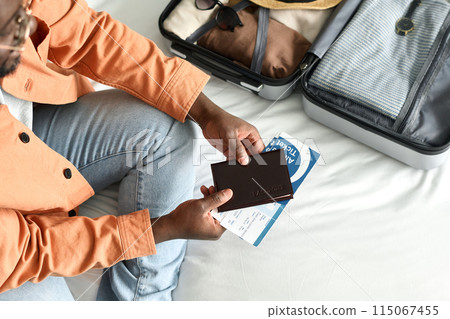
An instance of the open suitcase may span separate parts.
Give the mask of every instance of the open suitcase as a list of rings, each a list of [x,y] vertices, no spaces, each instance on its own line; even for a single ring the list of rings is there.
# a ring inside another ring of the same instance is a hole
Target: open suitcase
[[[301,83],[303,106],[307,115],[317,121],[415,168],[430,169],[441,165],[448,156],[450,147],[450,4],[444,0],[401,0],[395,3],[378,0],[343,0],[335,9],[294,74],[284,79],[266,78],[215,53],[183,40],[163,29],[163,21],[180,0],[172,0],[159,19],[161,33],[172,42],[172,51],[216,76],[250,90],[265,98],[276,99],[288,96],[297,85]],[[418,22],[417,30],[408,34],[400,29],[395,29],[402,16],[412,15]],[[408,63],[410,57],[416,67],[412,78],[407,71],[400,75],[400,80],[391,76],[397,76],[395,63]],[[387,52],[390,47],[401,48],[400,55],[410,52],[415,56],[397,56],[389,52],[378,53],[380,47]],[[371,79],[372,73],[381,73],[386,83],[378,84],[379,78]],[[355,62],[374,52],[378,54],[363,61],[366,68]],[[340,78],[351,65],[356,65],[347,77]],[[418,38],[414,47],[408,42],[413,42],[413,36]],[[377,25],[380,20],[388,21]],[[388,41],[396,41],[394,46]],[[424,49],[426,43],[430,48]]]
[[[299,64],[295,71],[287,76],[282,78],[274,78],[265,76],[250,69],[234,62],[230,59],[184,39],[169,31],[164,27],[164,23],[172,13],[182,2],[182,0],[171,0],[160,16],[159,23],[159,28],[162,35],[166,38],[171,41],[171,52],[178,56],[191,62],[209,73],[237,86],[250,91],[266,99],[273,100],[279,100],[287,97],[293,92],[297,85],[301,72]],[[240,11],[236,5],[235,10]],[[192,4],[196,0],[191,0]]]

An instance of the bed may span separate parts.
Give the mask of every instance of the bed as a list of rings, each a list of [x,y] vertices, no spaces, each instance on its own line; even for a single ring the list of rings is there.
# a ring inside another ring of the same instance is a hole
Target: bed
[[[204,91],[214,102],[231,113],[245,119],[255,125],[266,140],[283,131],[318,150],[323,157],[301,186],[292,200],[259,246],[254,247],[227,231],[219,241],[189,241],[186,255],[180,270],[179,284],[173,294],[174,300],[439,300],[450,300],[450,197],[447,192],[450,187],[450,162],[430,171],[416,170],[309,119],[303,111],[301,103],[301,92],[297,91],[286,99],[276,102],[266,100],[216,78],[211,78]],[[170,55],[168,43],[160,34],[157,25],[159,15],[170,0],[131,0],[125,1],[87,0],[93,8],[107,12],[157,43],[166,54]],[[101,270],[92,270],[82,275],[66,279],[76,300],[94,300]],[[105,211],[116,211],[117,185],[113,185],[89,200],[81,208],[82,214],[96,218]],[[196,169],[197,182],[195,196],[200,197],[199,185],[211,185],[212,181],[208,161],[202,159]]]

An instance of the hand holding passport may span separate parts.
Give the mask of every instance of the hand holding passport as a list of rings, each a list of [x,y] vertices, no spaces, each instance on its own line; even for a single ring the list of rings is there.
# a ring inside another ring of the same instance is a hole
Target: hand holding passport
[[[235,162],[229,161],[212,164],[211,167],[215,189],[217,191],[229,188],[233,190],[233,198],[218,208],[218,211],[221,212],[259,205],[285,200],[293,198],[293,191],[285,156],[283,149],[276,150],[250,156],[250,162],[245,167]]]

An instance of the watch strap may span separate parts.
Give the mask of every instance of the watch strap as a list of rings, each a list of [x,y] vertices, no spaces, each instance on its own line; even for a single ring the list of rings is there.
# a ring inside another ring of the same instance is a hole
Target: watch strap
[[[410,5],[407,12],[404,17],[409,18],[411,19],[414,12],[417,7],[421,5],[421,0],[413,0]]]

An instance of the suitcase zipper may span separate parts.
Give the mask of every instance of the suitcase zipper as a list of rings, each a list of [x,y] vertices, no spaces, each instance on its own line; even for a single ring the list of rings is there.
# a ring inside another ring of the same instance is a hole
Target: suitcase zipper
[[[442,57],[442,52],[449,48],[446,44],[446,41],[442,41],[448,37],[450,29],[450,27],[447,25],[447,29],[442,34],[438,40],[438,45],[434,56],[431,62],[429,67],[424,76],[419,87],[416,92],[410,104],[408,109],[401,122],[397,129],[395,131],[400,134],[405,128],[412,112],[416,109],[414,106],[417,101],[422,94],[424,90],[428,85],[430,80],[437,69],[438,63],[434,63]],[[444,24],[449,24],[446,22],[450,19],[448,17],[444,23]]]

